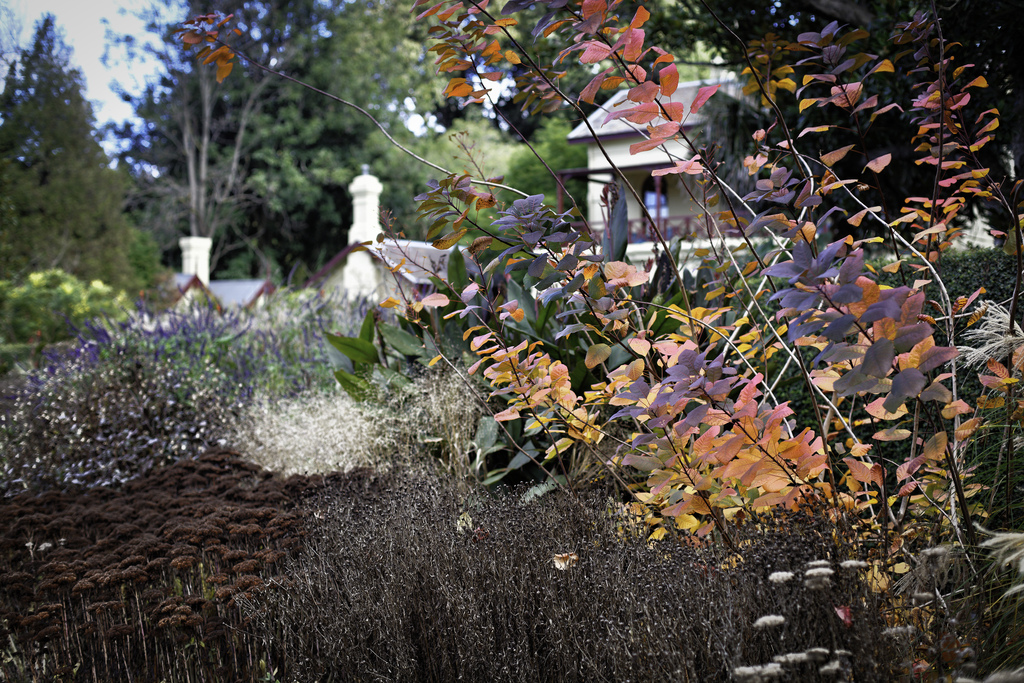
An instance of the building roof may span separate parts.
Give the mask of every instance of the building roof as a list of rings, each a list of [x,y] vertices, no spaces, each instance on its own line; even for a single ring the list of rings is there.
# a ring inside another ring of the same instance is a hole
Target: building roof
[[[623,137],[639,137],[648,125],[656,126],[666,122],[661,117],[657,118],[645,125],[636,124],[620,118],[605,122],[609,113],[622,110],[635,103],[627,101],[628,90],[619,90],[587,117],[587,121],[576,126],[567,137],[568,143],[587,143],[594,140],[594,136],[590,131],[591,127],[600,139]],[[720,91],[726,91],[732,96],[737,96],[739,91],[738,82],[731,73],[718,78],[692,81],[680,83],[671,97],[662,98],[662,102],[680,103],[689,106],[696,98],[701,87],[718,84],[723,86]],[[684,126],[689,127],[697,125],[703,120],[699,113],[687,117]]]
[[[274,289],[273,285],[269,280],[255,279],[234,279],[232,280],[213,280],[208,284],[208,289],[221,304],[227,306],[239,305],[244,307],[251,306],[262,296],[271,294]]]

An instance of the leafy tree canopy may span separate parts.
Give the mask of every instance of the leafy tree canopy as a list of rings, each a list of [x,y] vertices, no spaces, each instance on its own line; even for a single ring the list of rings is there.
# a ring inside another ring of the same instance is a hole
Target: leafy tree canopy
[[[109,167],[109,160],[94,136],[92,107],[84,97],[81,73],[70,65],[70,51],[49,14],[39,22],[33,41],[9,67],[0,101],[0,162],[4,195],[9,202],[0,239],[0,278],[18,280],[30,271],[60,268],[85,280],[99,279],[118,288],[134,288],[141,284],[126,255],[137,237],[121,212],[126,190],[123,175]]]

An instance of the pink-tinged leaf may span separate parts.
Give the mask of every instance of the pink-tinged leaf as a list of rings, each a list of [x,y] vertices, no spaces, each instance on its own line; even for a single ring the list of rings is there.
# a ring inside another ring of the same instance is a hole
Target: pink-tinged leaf
[[[639,59],[643,50],[643,44],[645,36],[645,32],[641,29],[628,29],[623,52],[623,59],[627,62],[633,63]]]
[[[644,103],[653,102],[659,91],[659,85],[651,81],[647,81],[630,89],[627,93],[627,98],[633,102]]]
[[[891,427],[891,428],[877,432],[871,438],[876,441],[899,441],[908,438],[912,435],[912,431],[903,428]]]
[[[825,132],[829,130],[835,126],[829,125],[821,125],[819,126],[809,127],[802,130],[798,135],[798,139],[802,137],[807,134],[814,133]]]
[[[629,339],[629,346],[634,352],[641,356],[646,356],[649,352],[651,348],[651,344],[649,341],[633,337],[635,338]]]
[[[865,406],[865,410],[873,417],[880,420],[888,421],[897,419],[908,413],[908,411],[905,405],[901,405],[896,412],[892,413],[887,412],[883,407],[884,397],[880,397]]]
[[[584,51],[580,58],[580,62],[585,64],[596,63],[608,57],[612,52],[611,47],[600,41],[593,40],[585,43]]]
[[[866,164],[865,168],[877,173],[881,172],[884,168],[888,166],[892,159],[892,155],[890,153],[886,153],[872,160]]]
[[[899,490],[897,495],[900,497],[905,497],[910,495],[918,487],[917,482],[911,481],[902,486]]]
[[[721,84],[717,84],[713,86],[704,86],[699,89],[697,96],[690,106],[690,113],[693,114],[697,113],[702,106],[716,93]]]
[[[897,467],[896,474],[897,481],[903,481],[911,476],[928,460],[924,455],[918,455],[917,457],[903,463]]]
[[[606,117],[604,123],[606,124],[610,121],[621,118],[625,118],[634,123],[645,124],[659,117],[661,113],[657,103],[644,103],[630,108],[609,113]]]
[[[869,466],[854,458],[846,456],[843,460],[849,468],[850,473],[853,478],[858,481],[866,484],[873,483],[880,486],[883,479],[884,472],[881,465],[876,464]]]
[[[632,144],[629,149],[629,153],[633,155],[656,148],[664,144],[665,140],[664,138],[658,138],[652,137],[652,138],[636,143]]]
[[[519,410],[513,407],[495,414],[494,417],[495,421],[500,422],[508,421],[520,418]]]
[[[904,110],[896,103],[892,103],[873,112],[870,117],[870,120],[873,121],[880,115],[889,111],[895,109],[901,112]]]
[[[607,70],[596,75],[585,88],[584,88],[579,97],[580,101],[585,102],[589,104],[593,104],[597,93],[607,77]]]
[[[440,293],[435,293],[427,296],[421,302],[424,307],[442,307],[448,305],[450,302],[449,298],[445,295]]]
[[[852,611],[850,606],[836,606],[834,608],[837,614],[842,621],[844,626],[848,628],[852,626]]]
[[[464,288],[460,296],[461,300],[465,303],[468,304],[478,292],[480,288],[479,284],[475,282],[472,282]]]
[[[663,102],[661,105],[667,114],[670,121],[681,122],[685,115],[685,108],[684,104],[676,102]]]
[[[693,175],[698,175],[703,174],[704,170],[699,156],[689,160],[678,162],[675,166],[671,167],[652,171],[652,176],[663,176],[671,174],[678,174],[683,173]]]
[[[670,64],[659,71],[659,75],[661,94],[666,97],[671,97],[677,89],[679,81],[679,75],[678,70],[675,64]]]

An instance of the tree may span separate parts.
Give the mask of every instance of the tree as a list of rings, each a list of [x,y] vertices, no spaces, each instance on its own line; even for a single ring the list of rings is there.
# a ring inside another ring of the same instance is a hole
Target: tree
[[[408,0],[359,3],[267,0],[245,4],[235,11],[231,26],[242,31],[233,43],[245,58],[234,62],[239,71],[223,82],[217,82],[215,70],[193,63],[173,37],[172,30],[183,17],[167,13],[177,5],[155,6],[147,12],[149,31],[160,39],[146,49],[165,66],[161,78],[131,98],[140,122],[127,124],[117,132],[126,146],[122,156],[137,181],[133,210],[145,217],[165,252],[176,252],[178,235],[190,234],[214,238],[212,267],[222,274],[240,276],[316,269],[347,244],[347,227],[351,219],[351,200],[345,188],[365,163],[386,181],[382,203],[400,218],[412,216],[412,198],[428,175],[398,156],[363,116],[285,80],[268,77],[247,59],[252,59],[327,91],[339,94],[372,110],[393,135],[411,141],[414,137],[402,124],[412,102],[434,103],[429,64],[423,58],[423,45],[411,37]],[[217,10],[223,3],[195,1],[188,6],[193,15]],[[120,44],[137,49],[137,40],[124,37]]]
[[[60,268],[84,280],[100,279],[116,287],[135,288],[139,283],[126,255],[136,236],[122,213],[126,182],[122,174],[110,168],[108,159],[95,137],[91,104],[84,98],[81,73],[70,65],[70,50],[64,42],[50,14],[38,23],[34,41],[9,68],[0,98],[0,160],[5,166],[4,193],[11,203],[13,215],[5,219],[0,256],[0,279],[19,280],[30,271]]]

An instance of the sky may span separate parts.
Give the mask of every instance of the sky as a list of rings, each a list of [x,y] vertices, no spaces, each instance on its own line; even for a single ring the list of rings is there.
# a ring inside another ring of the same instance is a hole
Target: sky
[[[115,80],[130,92],[138,91],[147,78],[154,73],[155,65],[150,63],[116,64],[114,59],[108,68],[102,64],[106,43],[105,35],[108,28],[119,34],[145,35],[144,24],[132,15],[148,3],[137,0],[2,0],[22,22],[21,47],[30,46],[38,20],[46,13],[54,14],[57,26],[64,32],[65,42],[73,49],[71,61],[83,74],[86,86],[86,97],[92,102],[97,125],[101,126],[110,121],[120,122],[132,116],[132,108],[117,96],[111,85]]]

